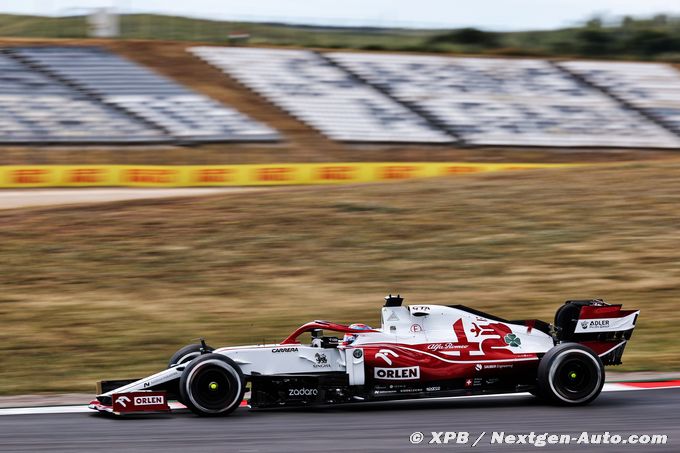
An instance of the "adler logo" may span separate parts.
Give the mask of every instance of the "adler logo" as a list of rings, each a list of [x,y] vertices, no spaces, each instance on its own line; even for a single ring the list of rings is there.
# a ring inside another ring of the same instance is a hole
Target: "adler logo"
[[[420,370],[418,365],[413,367],[395,368],[374,368],[374,376],[376,379],[395,380],[405,380],[420,379]]]
[[[284,347],[282,348],[275,348],[270,351],[273,353],[283,353],[294,352],[298,352],[298,348],[296,347]]]
[[[164,396],[143,396],[141,397],[134,397],[134,406],[155,405],[164,404]]]
[[[581,325],[582,329],[596,329],[609,328],[610,325],[609,320],[604,319],[606,320],[599,320],[581,321]]]

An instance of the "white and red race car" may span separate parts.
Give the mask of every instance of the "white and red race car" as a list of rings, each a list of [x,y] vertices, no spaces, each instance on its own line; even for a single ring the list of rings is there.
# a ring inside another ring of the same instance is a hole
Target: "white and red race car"
[[[418,305],[402,306],[402,297],[388,296],[381,313],[382,327],[374,329],[364,325],[344,325],[323,321],[313,321],[301,326],[279,344],[211,348],[203,342],[184,347],[172,356],[167,369],[142,379],[98,382],[98,396],[89,404],[92,409],[116,414],[170,410],[169,399],[176,399],[196,414],[204,416],[225,416],[241,405],[246,389],[250,385],[250,397],[247,403],[251,408],[264,408],[434,397],[529,392],[547,401],[565,405],[587,404],[598,396],[604,383],[604,365],[620,365],[623,352],[635,326],[639,310],[621,310],[621,305],[611,305],[600,300],[568,301],[558,309],[553,325],[537,320],[510,321],[463,306]]]

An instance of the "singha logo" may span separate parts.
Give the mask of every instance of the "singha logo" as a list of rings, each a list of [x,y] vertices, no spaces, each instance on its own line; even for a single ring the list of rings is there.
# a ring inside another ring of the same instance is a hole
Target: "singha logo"
[[[315,355],[315,359],[318,365],[319,364],[325,364],[327,363],[327,359],[325,354],[316,353]]]

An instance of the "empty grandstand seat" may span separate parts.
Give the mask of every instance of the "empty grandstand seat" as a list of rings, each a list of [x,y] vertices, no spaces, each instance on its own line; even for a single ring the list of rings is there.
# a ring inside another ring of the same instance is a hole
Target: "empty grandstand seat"
[[[207,97],[198,94],[144,67],[97,47],[28,47],[12,50],[17,56],[69,85],[106,104],[126,112],[163,131],[172,138],[189,141],[276,141],[279,137],[276,131],[246,116]]]
[[[89,99],[65,85],[25,65],[6,54],[0,54],[0,143],[37,143],[41,142],[68,143],[101,143],[155,142],[165,140],[163,134],[158,130],[136,120],[123,113]]]
[[[666,125],[677,133],[680,133],[680,72],[671,66],[659,63],[617,62],[591,61],[566,61],[559,64],[566,69],[582,77],[594,85],[622,99],[637,108],[649,114]]]
[[[205,47],[196,47],[191,49],[193,53],[219,69],[227,73],[305,123],[309,124],[331,139],[352,142],[409,142],[444,143],[455,141],[452,137],[432,126],[420,116],[377,90],[353,78],[311,51],[293,50]]]
[[[325,55],[344,68],[402,101],[422,110],[469,143],[481,145],[560,146],[680,147],[680,139],[634,111],[625,108],[604,94],[579,81],[566,72],[545,61],[525,59],[469,58],[388,54],[333,52]]]

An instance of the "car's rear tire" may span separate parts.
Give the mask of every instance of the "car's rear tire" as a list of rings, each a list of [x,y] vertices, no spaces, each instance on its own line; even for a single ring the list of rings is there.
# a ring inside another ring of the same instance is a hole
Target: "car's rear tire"
[[[537,374],[538,392],[539,397],[556,404],[563,405],[584,405],[593,401],[600,393],[604,384],[605,376],[604,366],[600,358],[589,348],[576,343],[562,343],[548,351],[540,361]]]
[[[192,344],[184,347],[175,352],[170,359],[168,363],[168,369],[181,364],[186,364],[190,362],[194,359],[201,355],[201,344]],[[208,352],[214,351],[214,348],[208,346]]]
[[[243,375],[238,365],[231,359],[221,354],[209,353],[196,358],[187,365],[181,376],[179,386],[181,399],[190,410],[200,416],[223,416],[232,412],[239,407],[245,392],[245,383]]]

